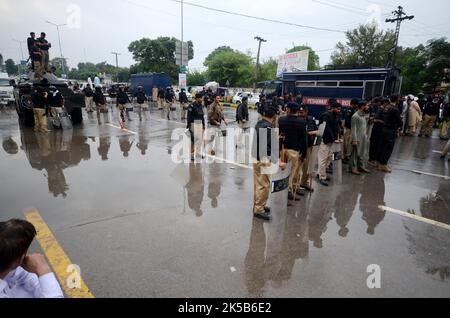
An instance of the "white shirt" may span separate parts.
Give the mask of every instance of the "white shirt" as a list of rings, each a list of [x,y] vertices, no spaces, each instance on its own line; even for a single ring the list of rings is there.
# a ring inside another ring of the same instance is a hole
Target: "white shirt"
[[[25,271],[22,267],[18,267],[17,269],[9,273],[4,279],[5,280],[0,279],[0,298],[63,298],[64,296],[60,286],[54,274],[55,273],[49,273],[39,277],[35,274]]]
[[[96,76],[94,79],[94,85],[96,86],[100,86],[101,82],[100,83],[100,78]]]

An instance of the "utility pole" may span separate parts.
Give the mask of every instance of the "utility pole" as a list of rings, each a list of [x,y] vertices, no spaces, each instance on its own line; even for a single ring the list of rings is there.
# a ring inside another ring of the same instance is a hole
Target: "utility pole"
[[[22,45],[23,41],[20,41],[16,39],[12,39],[13,41],[19,43],[20,47],[21,55],[22,60],[24,60],[24,56],[23,49]]]
[[[61,64],[62,72],[65,73],[64,61],[65,61],[63,56],[61,42],[60,32],[59,28],[68,25],[66,24],[56,24],[52,22],[48,21],[45,22],[49,24],[50,24],[56,27],[57,29],[59,45],[60,50]]]
[[[181,66],[183,66],[183,54],[184,36],[184,5],[183,0],[181,0]]]
[[[387,68],[394,67],[395,65],[396,58],[398,47],[398,43],[399,39],[400,29],[402,21],[407,20],[411,20],[415,17],[413,16],[407,16],[405,12],[404,13],[403,8],[402,6],[398,6],[397,10],[392,12],[392,13],[395,17],[396,18],[386,19],[386,23],[396,23],[395,39],[394,46],[390,53],[389,60],[387,64]]]
[[[118,65],[118,56],[122,54],[121,53],[115,52],[111,52],[111,54],[115,55],[116,63],[116,81],[118,81],[119,66]]]
[[[261,44],[262,42],[266,42],[268,41],[258,36],[257,35],[254,39],[258,41],[259,42],[258,46],[257,59],[255,73],[255,78],[253,90],[256,92],[256,83],[258,79],[259,72],[260,66],[260,56]]]
[[[21,55],[21,60],[18,67],[19,67],[19,72],[23,71],[22,70],[22,61],[24,61],[24,56],[22,44],[23,43],[25,42],[21,41],[20,41],[16,39],[11,39],[15,42],[19,43],[20,47]]]

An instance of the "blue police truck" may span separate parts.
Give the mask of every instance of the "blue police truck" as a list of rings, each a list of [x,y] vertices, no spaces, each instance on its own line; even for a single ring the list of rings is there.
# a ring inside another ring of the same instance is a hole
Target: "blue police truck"
[[[352,98],[367,99],[380,96],[387,96],[400,92],[402,81],[400,70],[396,68],[389,69],[383,68],[367,68],[365,69],[340,69],[284,73],[281,80],[261,83],[260,86],[263,86],[263,93],[269,101],[275,96],[280,96],[291,93],[302,97],[303,104],[308,106],[309,112],[312,116],[317,117],[327,109],[327,103],[330,98],[335,98],[345,107],[350,107],[350,102]]]
[[[131,75],[131,84],[130,89],[133,96],[137,89],[137,87],[142,86],[147,96],[152,96],[153,88],[161,89],[161,88],[165,89],[171,85],[171,80],[170,76],[164,73],[145,73],[141,74],[135,74]]]

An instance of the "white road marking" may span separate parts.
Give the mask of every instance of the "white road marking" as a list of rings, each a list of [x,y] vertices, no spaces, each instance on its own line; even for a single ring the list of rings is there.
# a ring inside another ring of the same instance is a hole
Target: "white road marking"
[[[230,267],[230,271],[232,272],[236,272],[236,268],[234,267]]]
[[[154,120],[160,122],[170,122],[182,125],[186,125],[186,123],[181,122],[173,120],[169,120],[161,118],[154,118],[150,117],[150,120]]]
[[[119,129],[122,131],[128,132],[135,135],[137,135],[139,134],[135,132],[127,129],[125,128],[122,129],[121,127],[114,125],[110,123],[107,123],[109,124],[105,124],[108,126]]]
[[[243,168],[253,170],[253,167],[243,164],[238,163],[234,161],[229,160],[215,156],[213,156],[208,154],[204,155],[209,158],[225,162],[229,164],[230,164]]]
[[[442,154],[442,151],[434,150],[431,152],[435,153]]]
[[[394,213],[402,216],[426,223],[443,228],[449,230],[450,230],[450,225],[440,222],[429,219],[409,213],[396,209],[380,205],[379,208],[381,210]]]
[[[435,177],[443,178],[447,180],[449,180],[450,178],[450,176],[441,175],[437,174],[430,173],[416,170],[413,170],[411,171],[417,174],[427,175]]]

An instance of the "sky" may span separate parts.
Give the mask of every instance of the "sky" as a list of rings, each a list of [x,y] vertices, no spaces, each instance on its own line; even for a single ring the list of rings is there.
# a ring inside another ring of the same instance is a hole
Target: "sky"
[[[259,36],[267,40],[261,47],[261,60],[276,58],[295,45],[308,44],[319,54],[321,66],[329,64],[330,56],[338,41],[345,42],[345,31],[374,20],[380,29],[395,28],[394,24],[384,22],[398,5],[402,5],[407,14],[416,16],[413,20],[402,23],[399,43],[403,46],[416,46],[433,38],[444,37],[450,35],[450,22],[448,15],[450,4],[448,0],[401,0],[395,1],[381,0],[207,0],[184,0],[187,2],[243,14],[298,24],[334,30],[339,32],[325,31],[263,21],[212,11],[184,4],[184,39],[193,41],[195,58],[189,62],[189,70],[204,70],[203,62],[206,56],[217,47],[226,45],[243,52],[249,52],[255,58],[258,44],[254,37]],[[127,67],[135,63],[127,47],[131,42],[145,37],[153,39],[162,36],[181,38],[181,3],[171,0],[0,0],[0,52],[6,59],[11,58],[18,62],[21,58],[19,41],[23,41],[23,53],[27,59],[26,39],[31,31],[47,33],[47,39],[52,43],[51,58],[60,56],[57,28],[45,21],[67,25],[60,28],[62,53],[71,68],[82,62],[106,62],[115,65],[115,56],[110,52],[119,52],[119,66]]]

